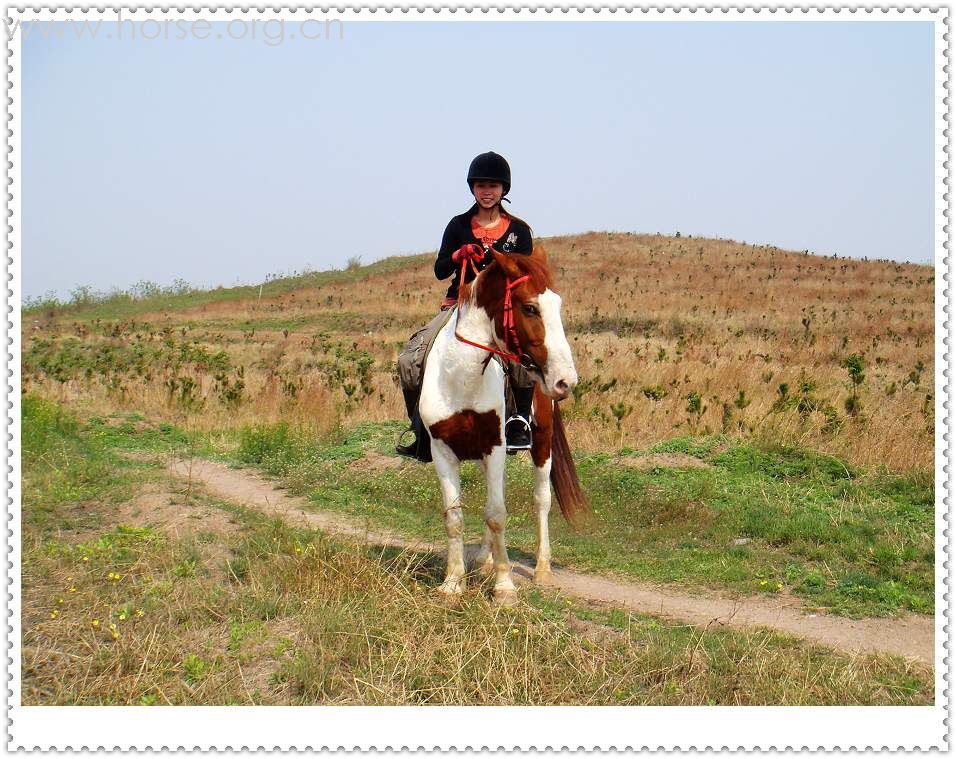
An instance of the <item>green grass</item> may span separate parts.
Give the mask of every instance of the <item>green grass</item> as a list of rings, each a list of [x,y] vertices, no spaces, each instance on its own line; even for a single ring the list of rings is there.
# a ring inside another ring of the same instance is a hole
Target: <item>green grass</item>
[[[110,445],[81,428],[75,417],[53,402],[28,394],[22,398],[22,423],[21,432],[23,479],[22,493],[25,522],[43,531],[80,529],[96,521],[96,517],[80,508],[65,511],[56,507],[66,502],[81,506],[86,503],[114,500],[127,496],[133,487],[142,466],[121,459]]]
[[[884,616],[907,612],[932,613],[934,601],[934,490],[929,476],[858,472],[834,458],[792,448],[758,447],[729,439],[684,437],[664,442],[644,453],[684,453],[709,464],[708,468],[629,468],[607,454],[580,454],[576,464],[596,517],[580,534],[570,530],[552,508],[552,544],[555,563],[582,569],[683,586],[745,593],[794,594],[809,607],[849,616]],[[103,450],[188,451],[193,455],[216,455],[234,463],[257,467],[276,477],[293,492],[308,496],[317,509],[338,511],[429,540],[444,539],[434,467],[409,463],[401,470],[349,466],[370,451],[389,455],[402,424],[365,424],[319,440],[285,424],[245,429],[236,435],[187,435],[169,425],[151,425],[133,415],[91,420],[80,435]],[[534,556],[536,533],[532,502],[533,473],[527,456],[508,457],[509,547],[514,557],[529,559]],[[480,536],[485,487],[479,467],[467,462],[462,475],[467,537]],[[97,466],[94,455],[83,466]]]
[[[206,436],[184,431],[177,426],[164,422],[153,423],[137,412],[119,412],[103,416],[93,416],[88,419],[82,431],[85,439],[107,450],[118,452],[137,452],[161,454],[187,454],[195,456],[211,455],[215,452]]]
[[[440,555],[341,543],[313,530],[301,529],[237,505],[178,491],[157,464],[139,462],[134,474],[119,452],[156,446],[147,429],[115,427],[109,434],[82,424],[51,403],[32,398],[24,404],[24,440],[36,456],[24,457],[24,469],[43,497],[24,500],[23,606],[23,695],[27,704],[805,704],[932,704],[934,676],[927,666],[891,656],[843,654],[763,630],[742,631],[695,628],[611,609],[595,609],[535,590],[516,608],[495,607],[489,600],[489,582],[472,583],[457,607],[444,606],[435,590],[443,569]],[[364,427],[322,447],[276,429],[247,434],[240,452],[266,462],[298,445],[298,465],[336,466],[359,455],[371,441],[384,441],[388,428]],[[172,529],[148,512],[136,524],[119,521],[117,504],[132,494],[130,475],[169,487],[177,511],[222,515]],[[44,528],[74,509],[76,492],[91,497],[88,506],[98,523],[76,535]],[[606,637],[582,634],[577,619],[612,630]],[[95,460],[97,479],[91,483],[86,462]]]
[[[710,468],[658,468],[647,471],[622,466],[609,454],[579,456],[579,472],[596,514],[595,524],[575,535],[557,517],[552,521],[554,558],[558,562],[588,570],[617,572],[647,580],[752,593],[793,592],[811,606],[850,616],[890,615],[906,611],[933,613],[933,485],[929,477],[857,473],[834,458],[789,448],[759,448],[738,442],[681,438],[655,447],[652,452],[678,452],[702,458]],[[244,430],[234,461],[263,468],[298,493],[308,494],[316,506],[371,518],[414,535],[434,539],[442,538],[437,480],[432,467],[376,471],[348,467],[370,449],[388,455],[400,425],[362,425],[329,442],[309,440],[285,426]],[[527,457],[508,457],[509,544],[518,555],[532,556],[535,543],[534,516],[531,509],[533,475]],[[485,482],[476,465],[465,464],[462,477],[468,533],[479,535]]]
[[[211,304],[259,297],[259,284],[207,290],[190,290],[178,294],[164,293],[142,298],[134,297],[128,292],[93,294],[82,302],[72,304],[47,302],[23,310],[24,315],[53,311],[55,315],[63,317],[81,317],[85,319],[124,319],[159,310],[180,311]],[[303,288],[320,288],[327,285],[350,283],[367,277],[395,272],[407,267],[422,265],[432,260],[433,253],[411,256],[393,256],[359,267],[319,272],[310,272],[272,279],[262,284],[262,298],[269,298]]]

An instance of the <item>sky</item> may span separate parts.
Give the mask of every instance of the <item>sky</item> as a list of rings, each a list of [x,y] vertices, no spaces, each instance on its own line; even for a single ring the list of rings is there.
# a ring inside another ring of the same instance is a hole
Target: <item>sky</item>
[[[123,38],[31,33],[22,44],[22,287],[25,298],[54,293],[64,299],[75,287],[125,288],[144,280],[166,285],[179,278],[201,287],[261,282],[272,274],[343,267],[354,256],[366,263],[388,256],[436,250],[447,221],[472,203],[464,177],[476,154],[493,149],[509,159],[513,177],[510,210],[530,223],[537,237],[605,230],[721,237],[825,254],[931,263],[934,251],[934,66],[932,22],[404,21],[347,21],[326,31],[311,26],[292,39],[293,21],[252,38],[250,29],[215,27],[206,39]]]

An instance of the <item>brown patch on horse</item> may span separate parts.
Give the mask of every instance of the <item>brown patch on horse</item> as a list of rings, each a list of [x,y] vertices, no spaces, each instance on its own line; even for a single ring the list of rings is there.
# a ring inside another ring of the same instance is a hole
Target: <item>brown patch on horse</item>
[[[535,382],[534,389],[532,439],[531,457],[536,467],[542,467],[551,456],[551,452],[553,408],[553,400],[542,391],[539,384]]]
[[[460,460],[478,460],[489,454],[494,447],[502,444],[501,433],[501,420],[497,411],[477,412],[469,409],[464,410],[431,425],[429,430],[433,438],[439,439],[446,443]]]

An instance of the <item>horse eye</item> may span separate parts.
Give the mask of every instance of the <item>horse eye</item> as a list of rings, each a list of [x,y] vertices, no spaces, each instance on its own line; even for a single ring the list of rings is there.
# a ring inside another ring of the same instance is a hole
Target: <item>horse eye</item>
[[[523,304],[522,308],[525,314],[532,316],[539,316],[540,314],[539,310],[534,305],[528,304]]]

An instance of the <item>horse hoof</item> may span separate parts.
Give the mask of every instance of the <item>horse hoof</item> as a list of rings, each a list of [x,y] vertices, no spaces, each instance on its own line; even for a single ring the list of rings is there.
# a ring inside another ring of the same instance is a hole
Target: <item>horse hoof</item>
[[[554,584],[554,577],[553,572],[549,569],[536,569],[534,573],[533,580],[536,585],[547,586]]]
[[[461,582],[449,582],[447,581],[438,588],[439,597],[447,604],[455,605],[460,601],[462,594]]]
[[[518,601],[518,595],[517,590],[513,587],[509,588],[495,588],[493,592],[493,597],[496,604],[503,606],[514,606]]]

